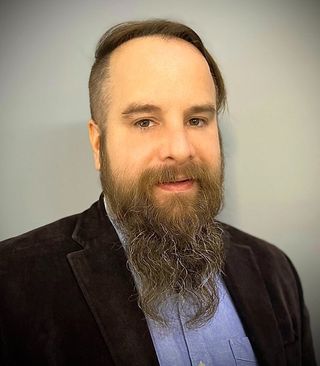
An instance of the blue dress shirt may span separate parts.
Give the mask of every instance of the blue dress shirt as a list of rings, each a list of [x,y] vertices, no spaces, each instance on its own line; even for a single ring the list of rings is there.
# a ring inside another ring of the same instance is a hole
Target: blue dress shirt
[[[152,320],[147,318],[148,325],[160,365],[165,366],[231,366],[235,365],[246,366],[254,366],[258,364],[249,340],[246,335],[239,317],[229,294],[221,278],[218,281],[220,301],[215,315],[204,325],[196,329],[191,329],[186,328],[180,316],[179,305],[175,304],[171,304],[167,307],[170,312],[170,316],[173,320],[169,328],[161,328]]]

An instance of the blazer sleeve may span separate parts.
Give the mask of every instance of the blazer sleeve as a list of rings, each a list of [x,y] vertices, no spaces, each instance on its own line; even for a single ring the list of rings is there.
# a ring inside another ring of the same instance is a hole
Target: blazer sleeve
[[[300,308],[301,330],[300,338],[301,340],[301,364],[307,366],[317,366],[314,349],[311,330],[309,312],[305,304],[304,300],[303,291],[300,279],[296,269],[290,259],[286,256],[287,259],[290,265],[296,281],[297,287],[299,294]]]

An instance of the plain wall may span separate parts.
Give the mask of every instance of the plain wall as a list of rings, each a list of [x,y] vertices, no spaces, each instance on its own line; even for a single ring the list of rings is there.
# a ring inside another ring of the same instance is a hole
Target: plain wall
[[[320,152],[318,144],[319,137],[320,33],[320,3],[316,1],[259,1],[255,0],[231,1],[188,1],[184,0],[140,1],[136,0],[44,1],[29,0],[1,2],[0,17],[1,41],[0,75],[1,167],[1,202],[0,233],[2,239],[16,235],[64,216],[82,211],[98,198],[100,188],[98,176],[94,169],[85,125],[89,117],[87,82],[97,40],[107,28],[121,21],[151,17],[165,17],[187,23],[197,31],[214,55],[224,75],[228,92],[229,109],[220,120],[226,156],[226,203],[220,219],[273,243],[288,253],[298,270],[305,292],[305,298],[311,314],[315,348],[320,351],[319,276],[320,237],[319,213],[320,193],[319,180]]]

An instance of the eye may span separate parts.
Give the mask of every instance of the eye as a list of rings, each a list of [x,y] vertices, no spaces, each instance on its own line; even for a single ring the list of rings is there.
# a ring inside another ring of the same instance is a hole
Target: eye
[[[192,126],[197,127],[203,127],[206,123],[206,121],[204,119],[200,118],[193,118],[189,120],[189,124]]]
[[[153,122],[151,120],[147,119],[145,119],[137,121],[134,125],[143,129],[143,128],[147,128],[152,126]]]

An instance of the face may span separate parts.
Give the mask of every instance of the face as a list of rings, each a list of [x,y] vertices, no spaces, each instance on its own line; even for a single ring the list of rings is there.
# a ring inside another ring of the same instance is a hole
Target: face
[[[146,169],[169,167],[177,168],[174,181],[154,185],[153,192],[155,202],[161,205],[176,195],[193,197],[199,188],[197,182],[184,175],[184,167],[190,163],[204,163],[212,169],[219,169],[221,163],[216,112],[216,95],[214,83],[207,62],[199,51],[189,43],[179,39],[163,39],[155,36],[134,39],[120,46],[112,53],[110,61],[110,78],[108,82],[110,101],[108,107],[106,129],[106,153],[109,159],[109,167],[114,176],[124,184],[137,180]],[[97,142],[99,135],[98,129],[91,126],[91,138],[95,152],[96,166],[100,170],[99,151],[100,147]]]

